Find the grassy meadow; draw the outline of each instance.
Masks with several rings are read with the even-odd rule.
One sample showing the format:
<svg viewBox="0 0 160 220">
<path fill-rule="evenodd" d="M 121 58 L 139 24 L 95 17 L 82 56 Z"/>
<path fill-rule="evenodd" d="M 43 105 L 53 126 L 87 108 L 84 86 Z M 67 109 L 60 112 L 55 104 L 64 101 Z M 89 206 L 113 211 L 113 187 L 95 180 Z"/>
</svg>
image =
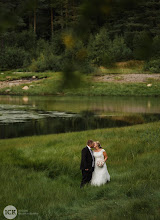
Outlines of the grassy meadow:
<svg viewBox="0 0 160 220">
<path fill-rule="evenodd" d="M 108 68 L 100 67 L 94 69 L 93 73 L 87 74 L 80 74 L 80 72 L 74 73 L 76 78 L 66 75 L 67 82 L 64 84 L 64 76 L 62 73 L 49 71 L 43 72 L 21 72 L 21 69 L 6 71 L 0 74 L 0 81 L 2 82 L 14 80 L 25 79 L 32 79 L 32 75 L 36 77 L 37 81 L 31 81 L 29 85 L 26 83 L 11 87 L 7 84 L 5 88 L 0 88 L 0 94 L 17 95 L 51 95 L 88 96 L 143 96 L 160 96 L 160 81 L 153 78 L 148 78 L 147 81 L 142 83 L 138 82 L 128 82 L 122 83 L 120 82 L 123 78 L 124 75 L 131 74 L 153 74 L 148 71 L 144 71 L 144 61 L 131 60 L 124 62 L 116 62 L 115 66 Z M 101 82 L 95 81 L 95 76 L 103 76 L 115 73 L 114 82 Z M 75 88 L 65 88 L 66 83 L 75 86 L 76 84 Z M 27 90 L 21 89 L 26 85 L 30 88 Z M 151 86 L 146 86 L 151 83 Z"/>
<path fill-rule="evenodd" d="M 4 219 L 2 212 L 3 208 L 9 204 L 13 205 L 19 210 L 27 210 L 31 213 L 38 213 L 38 215 L 18 215 L 16 219 L 30 220 L 34 219 L 45 220 L 119 220 L 143 220 L 160 219 L 159 207 L 160 201 L 159 178 L 160 178 L 159 171 L 160 122 L 146 124 L 120 128 L 92 130 L 88 131 L 49 135 L 0 140 L 0 159 L 1 163 L 0 170 L 0 185 L 1 191 L 0 198 L 1 210 L 0 219 Z M 107 166 L 111 177 L 111 182 L 101 187 L 96 187 L 90 186 L 80 189 L 81 173 L 79 169 L 80 164 L 81 150 L 85 145 L 85 142 L 90 138 L 100 141 L 107 152 L 108 156 Z"/>
<path fill-rule="evenodd" d="M 6 94 L 11 95 L 54 95 L 85 96 L 110 96 L 108 95 L 117 96 L 160 96 L 160 81 L 151 79 L 145 83 L 135 83 L 103 82 L 97 82 L 93 80 L 93 75 L 83 76 L 81 78 L 81 82 L 79 86 L 75 88 L 63 88 L 62 83 L 63 82 L 61 73 L 47 72 L 49 73 L 41 73 L 37 74 L 31 73 L 40 79 L 38 81 L 34 81 L 29 84 L 25 83 L 17 86 L 10 87 L 0 88 L 0 94 L 2 95 Z M 14 77 L 18 77 L 19 80 L 21 75 L 22 78 L 26 78 L 26 75 L 20 74 L 17 76 L 16 74 Z M 22 89 L 26 85 L 30 87 L 27 91 Z M 148 83 L 150 83 L 153 85 L 151 87 L 147 87 Z M 13 76 L 8 80 L 14 79 Z M 31 77 L 30 73 L 28 77 Z M 4 78 L 1 79 L 4 81 Z M 116 79 L 116 74 L 115 77 Z"/>
</svg>

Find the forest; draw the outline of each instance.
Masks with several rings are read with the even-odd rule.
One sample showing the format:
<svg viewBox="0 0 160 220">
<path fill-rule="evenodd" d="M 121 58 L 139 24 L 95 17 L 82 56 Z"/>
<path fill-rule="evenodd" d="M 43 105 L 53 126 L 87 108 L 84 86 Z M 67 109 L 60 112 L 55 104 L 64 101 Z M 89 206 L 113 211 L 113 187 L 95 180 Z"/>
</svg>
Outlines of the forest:
<svg viewBox="0 0 160 220">
<path fill-rule="evenodd" d="M 91 0 L 22 0 L 0 0 L 0 70 L 18 69 L 22 71 L 32 71 L 37 72 L 50 70 L 53 71 L 62 71 L 65 69 L 70 68 L 85 73 L 93 72 L 95 67 L 103 66 L 107 68 L 113 66 L 116 62 L 132 60 L 140 60 L 144 61 L 144 70 L 148 70 L 155 73 L 160 71 L 160 0 L 137 1 L 133 0 L 129 1 L 125 0 Z M 73 64 L 69 68 L 68 64 Z"/>
</svg>

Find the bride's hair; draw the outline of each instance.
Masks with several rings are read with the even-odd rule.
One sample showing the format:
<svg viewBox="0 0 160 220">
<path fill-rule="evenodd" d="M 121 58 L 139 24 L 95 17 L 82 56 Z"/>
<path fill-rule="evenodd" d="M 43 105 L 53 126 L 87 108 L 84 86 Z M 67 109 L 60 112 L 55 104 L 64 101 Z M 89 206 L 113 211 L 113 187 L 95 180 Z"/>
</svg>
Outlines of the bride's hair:
<svg viewBox="0 0 160 220">
<path fill-rule="evenodd" d="M 95 142 L 99 148 L 102 148 L 100 142 L 98 141 Z"/>
</svg>

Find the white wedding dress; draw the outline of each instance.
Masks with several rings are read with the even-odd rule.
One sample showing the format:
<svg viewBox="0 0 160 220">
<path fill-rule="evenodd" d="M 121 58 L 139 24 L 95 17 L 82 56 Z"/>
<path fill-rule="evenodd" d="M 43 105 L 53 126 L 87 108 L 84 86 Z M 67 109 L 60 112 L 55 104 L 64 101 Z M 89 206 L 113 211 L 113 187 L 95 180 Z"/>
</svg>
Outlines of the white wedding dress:
<svg viewBox="0 0 160 220">
<path fill-rule="evenodd" d="M 98 186 L 105 184 L 108 181 L 110 181 L 110 176 L 108 172 L 106 163 L 104 163 L 103 167 L 101 167 L 97 166 L 97 161 L 105 160 L 104 159 L 104 157 L 103 152 L 105 151 L 103 148 L 102 150 L 98 152 L 94 152 L 93 150 L 93 152 L 95 159 L 95 166 L 94 170 L 92 174 L 91 185 Z"/>
</svg>

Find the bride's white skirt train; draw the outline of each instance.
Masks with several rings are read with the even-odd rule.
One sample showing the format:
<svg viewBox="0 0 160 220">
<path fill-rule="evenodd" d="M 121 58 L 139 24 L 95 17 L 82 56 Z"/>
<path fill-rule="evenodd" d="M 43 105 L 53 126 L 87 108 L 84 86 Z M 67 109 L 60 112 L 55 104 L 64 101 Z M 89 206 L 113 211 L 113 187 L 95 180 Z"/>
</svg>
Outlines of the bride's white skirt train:
<svg viewBox="0 0 160 220">
<path fill-rule="evenodd" d="M 108 172 L 106 162 L 103 167 L 99 167 L 96 165 L 94 170 L 92 174 L 91 185 L 98 186 L 102 185 L 107 183 L 107 181 L 110 181 L 110 176 Z"/>
</svg>

